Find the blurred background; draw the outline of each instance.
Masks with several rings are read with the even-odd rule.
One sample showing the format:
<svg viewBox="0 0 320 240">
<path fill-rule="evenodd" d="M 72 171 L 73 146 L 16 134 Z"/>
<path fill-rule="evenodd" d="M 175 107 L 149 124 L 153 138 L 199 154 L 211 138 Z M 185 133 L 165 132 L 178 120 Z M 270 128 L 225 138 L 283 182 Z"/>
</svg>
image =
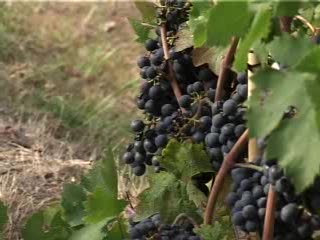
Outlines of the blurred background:
<svg viewBox="0 0 320 240">
<path fill-rule="evenodd" d="M 136 65 L 136 59 L 143 51 L 142 46 L 134 41 L 135 36 L 127 18 L 139 18 L 139 14 L 133 3 L 121 1 L 110 1 L 101 3 L 7 2 L 0 2 L 0 176 L 0 197 L 10 208 L 10 223 L 8 227 L 6 239 L 20 239 L 19 233 L 27 216 L 38 209 L 51 204 L 59 199 L 63 183 L 79 180 L 81 174 L 88 169 L 93 161 L 104 157 L 105 149 L 111 146 L 114 152 L 120 152 L 130 138 L 129 123 L 137 113 L 134 100 L 139 88 L 139 71 Z"/>
</svg>

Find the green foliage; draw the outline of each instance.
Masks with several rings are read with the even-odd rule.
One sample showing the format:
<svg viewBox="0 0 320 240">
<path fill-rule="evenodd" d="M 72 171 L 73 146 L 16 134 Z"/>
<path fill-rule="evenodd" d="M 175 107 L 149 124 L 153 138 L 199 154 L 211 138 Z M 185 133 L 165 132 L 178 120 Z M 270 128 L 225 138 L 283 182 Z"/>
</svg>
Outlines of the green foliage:
<svg viewBox="0 0 320 240">
<path fill-rule="evenodd" d="M 118 193 L 118 180 L 115 162 L 114 154 L 111 148 L 107 148 L 105 152 L 105 158 L 102 160 L 96 163 L 85 177 L 86 178 L 85 182 L 85 186 L 88 191 L 93 193 L 96 189 L 101 188 L 107 191 L 111 196 L 116 197 L 117 197 Z"/>
<path fill-rule="evenodd" d="M 140 219 L 147 217 L 155 213 L 155 212 L 159 212 L 163 218 L 165 220 L 169 222 L 174 220 L 177 215 L 182 212 L 190 216 L 194 216 L 198 219 L 197 209 L 196 205 L 190 200 L 186 189 L 187 185 L 183 182 L 178 179 L 172 174 L 168 172 L 164 172 L 154 175 L 150 179 L 150 188 L 144 191 L 140 196 L 140 204 L 137 210 L 139 220 Z"/>
<path fill-rule="evenodd" d="M 210 164 L 208 160 L 209 157 L 204 149 L 202 144 L 193 144 L 187 141 L 185 142 L 179 142 L 175 140 L 171 140 L 163 151 L 162 156 L 163 156 L 160 161 L 161 165 L 166 168 L 169 172 L 173 173 L 177 178 L 183 181 L 188 182 L 191 177 L 201 172 L 207 172 L 211 168 Z"/>
<path fill-rule="evenodd" d="M 8 221 L 8 210 L 7 208 L 1 200 L 0 203 L 0 240 L 4 239 L 3 234 L 3 232 Z"/>
<path fill-rule="evenodd" d="M 196 208 L 202 209 L 200 208 L 205 208 L 207 202 L 207 198 L 204 193 L 199 190 L 192 182 L 189 182 L 186 187 L 186 190 L 190 200 L 194 202 L 194 204 L 198 207 Z"/>
<path fill-rule="evenodd" d="M 107 218 L 116 216 L 123 211 L 124 207 L 126 206 L 126 202 L 121 200 L 118 200 L 117 197 L 109 193 L 109 192 L 102 188 L 97 188 L 94 192 L 89 194 L 88 198 L 85 204 L 86 208 L 87 215 L 84 220 L 88 223 L 95 223 L 99 222 L 104 219 Z"/>
<path fill-rule="evenodd" d="M 140 12 L 142 16 L 142 20 L 147 23 L 151 23 L 155 22 L 155 7 L 154 3 L 145 1 L 140 1 L 136 0 L 134 2 L 137 8 Z"/>
<path fill-rule="evenodd" d="M 239 71 L 243 71 L 246 70 L 247 64 L 247 58 L 248 52 L 253 45 L 259 40 L 264 38 L 268 35 L 271 23 L 272 12 L 268 4 L 265 6 L 261 7 L 258 12 L 255 16 L 252 23 L 249 31 L 244 38 L 240 44 L 238 52 L 236 56 L 235 62 L 234 64 L 235 68 Z"/>
<path fill-rule="evenodd" d="M 291 66 L 297 62 L 310 51 L 314 48 L 314 46 L 308 37 L 302 37 L 296 38 L 288 34 L 284 34 L 283 36 L 277 37 L 270 43 L 269 43 L 267 47 L 270 52 L 270 53 L 274 59 L 284 65 Z"/>
<path fill-rule="evenodd" d="M 106 232 L 105 227 L 110 221 L 114 221 L 113 217 L 109 219 L 105 219 L 97 223 L 87 225 L 79 230 L 74 232 L 70 238 L 69 240 L 89 240 L 87 239 L 94 240 L 103 240 L 107 235 L 107 230 Z"/>
<path fill-rule="evenodd" d="M 47 240 L 68 240 L 71 233 L 71 230 L 68 224 L 63 220 L 60 212 L 57 212 L 51 220 L 46 219 L 47 214 L 46 211 L 41 211 L 34 214 L 27 222 L 22 232 L 23 238 L 26 240 L 32 240 L 36 239 Z"/>
<path fill-rule="evenodd" d="M 230 1 L 219 1 L 215 7 L 211 9 L 208 20 L 206 28 L 207 28 L 207 39 L 206 43 L 208 46 L 219 45 L 228 45 L 230 42 L 232 36 L 236 36 L 241 37 L 246 33 L 250 24 L 250 21 L 253 15 L 250 11 L 248 5 L 247 1 L 228 2 Z"/>
<path fill-rule="evenodd" d="M 234 233 L 233 231 L 233 227 L 228 217 L 227 217 L 221 222 L 217 222 L 217 221 L 212 225 L 203 225 L 199 228 L 195 230 L 196 233 L 204 239 L 202 240 L 231 240 L 235 239 Z"/>
<path fill-rule="evenodd" d="M 77 226 L 83 224 L 83 218 L 85 215 L 84 206 L 84 202 L 86 199 L 86 193 L 84 189 L 81 185 L 71 184 L 66 184 L 64 187 L 62 195 L 61 205 L 63 208 L 66 221 L 73 227 L 73 226 Z"/>
<path fill-rule="evenodd" d="M 277 16 L 294 16 L 298 14 L 298 11 L 302 4 L 302 2 L 300 1 L 285 1 L 279 0 L 274 2 L 274 15 Z"/>
<path fill-rule="evenodd" d="M 208 1 L 193 1 L 193 6 L 190 13 L 190 18 L 188 24 L 193 35 L 194 46 L 196 47 L 200 47 L 204 45 L 207 39 L 207 24 L 210 11 L 210 10 L 213 6 L 212 2 Z"/>
<path fill-rule="evenodd" d="M 318 113 L 319 100 L 317 92 L 319 92 L 320 88 L 319 82 L 314 75 L 307 73 L 292 72 L 262 71 L 255 76 L 255 82 L 257 87 L 252 98 L 249 103 L 248 120 L 250 132 L 253 136 L 265 136 L 271 133 L 268 141 L 267 152 L 267 156 L 271 158 L 277 158 L 286 171 L 286 173 L 293 181 L 298 191 L 301 191 L 311 184 L 318 173 L 320 168 L 319 154 L 317 146 L 320 144 L 320 137 L 319 132 L 314 130 L 320 128 L 317 121 L 319 112 Z M 290 106 L 295 106 L 297 109 L 297 113 L 294 118 L 282 120 L 284 111 Z M 310 139 L 307 141 L 301 141 L 301 139 Z"/>
<path fill-rule="evenodd" d="M 150 27 L 144 25 L 139 21 L 135 19 L 129 19 L 130 22 L 132 27 L 134 30 L 137 36 L 136 42 L 137 41 L 141 43 L 144 43 L 149 37 L 150 31 Z"/>
</svg>

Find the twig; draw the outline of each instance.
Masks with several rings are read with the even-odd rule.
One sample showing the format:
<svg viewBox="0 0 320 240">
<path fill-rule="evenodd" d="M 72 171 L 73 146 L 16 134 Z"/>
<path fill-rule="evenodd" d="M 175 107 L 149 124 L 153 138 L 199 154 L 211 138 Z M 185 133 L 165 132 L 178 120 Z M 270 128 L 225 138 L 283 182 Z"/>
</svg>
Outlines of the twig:
<svg viewBox="0 0 320 240">
<path fill-rule="evenodd" d="M 288 16 L 283 16 L 281 17 L 280 18 L 280 23 L 281 31 L 283 32 L 287 32 L 287 33 L 291 32 L 291 25 L 293 18 Z"/>
<path fill-rule="evenodd" d="M 261 172 L 263 171 L 263 168 L 259 166 L 247 163 L 237 163 L 233 166 L 238 167 L 251 169 L 256 171 Z"/>
<path fill-rule="evenodd" d="M 180 220 L 185 219 L 187 220 L 194 225 L 194 227 L 198 228 L 199 226 L 194 219 L 190 217 L 186 214 L 184 213 L 180 213 L 175 219 L 173 223 L 174 224 L 179 224 Z"/>
<path fill-rule="evenodd" d="M 276 206 L 277 196 L 276 192 L 273 185 L 270 185 L 268 194 L 266 210 L 265 221 L 263 231 L 263 240 L 272 240 L 273 238 L 274 229 L 275 215 Z"/>
<path fill-rule="evenodd" d="M 172 64 L 170 61 L 170 57 L 168 44 L 167 39 L 167 33 L 165 24 L 162 24 L 161 27 L 161 37 L 162 45 L 164 52 L 164 56 L 166 60 L 168 66 L 169 72 L 170 81 L 173 91 L 178 102 L 179 104 L 179 100 L 182 95 L 177 81 L 175 77 L 175 75 Z M 180 107 L 183 113 L 187 111 L 184 108 Z"/>
<path fill-rule="evenodd" d="M 298 15 L 293 18 L 299 20 L 309 28 L 312 32 L 314 35 L 316 32 L 316 30 L 314 26 L 307 20 L 303 17 L 299 15 Z M 290 32 L 290 30 L 288 31 L 284 31 L 286 32 Z"/>
<path fill-rule="evenodd" d="M 239 39 L 238 37 L 233 37 L 232 40 L 231 45 L 223 61 L 222 60 L 222 64 L 218 79 L 217 86 L 216 90 L 215 101 L 220 101 L 223 96 L 224 92 L 224 85 L 227 79 L 228 72 L 233 62 L 235 53 L 238 45 Z"/>
<path fill-rule="evenodd" d="M 221 167 L 217 175 L 216 175 L 214 183 L 210 193 L 204 216 L 204 223 L 207 224 L 211 224 L 214 213 L 215 205 L 217 201 L 219 192 L 220 192 L 222 186 L 223 186 L 225 178 L 227 175 L 229 171 L 234 165 L 241 152 L 244 150 L 247 144 L 249 136 L 248 131 L 247 129 L 238 140 L 226 157 L 223 162 Z"/>
</svg>

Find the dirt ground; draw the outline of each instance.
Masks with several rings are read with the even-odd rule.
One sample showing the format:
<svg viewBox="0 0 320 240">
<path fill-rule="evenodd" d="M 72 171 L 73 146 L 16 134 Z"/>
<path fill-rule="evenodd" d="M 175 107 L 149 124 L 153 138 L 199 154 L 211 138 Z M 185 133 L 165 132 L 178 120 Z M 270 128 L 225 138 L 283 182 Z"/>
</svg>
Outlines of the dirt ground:
<svg viewBox="0 0 320 240">
<path fill-rule="evenodd" d="M 134 42 L 134 34 L 126 17 L 140 17 L 132 2 L 110 1 L 103 3 L 49 3 L 5 2 L 0 4 L 0 85 L 2 92 L 0 99 L 0 199 L 8 205 L 10 213 L 6 236 L 7 240 L 21 240 L 20 231 L 26 219 L 37 210 L 55 203 L 59 200 L 64 183 L 79 181 L 82 174 L 90 168 L 91 164 L 102 156 L 106 145 L 113 144 L 120 149 L 127 141 L 128 131 L 127 127 L 129 118 L 136 114 L 134 98 L 138 88 L 138 71 L 136 67 L 136 58 L 142 51 L 141 46 Z"/>
</svg>

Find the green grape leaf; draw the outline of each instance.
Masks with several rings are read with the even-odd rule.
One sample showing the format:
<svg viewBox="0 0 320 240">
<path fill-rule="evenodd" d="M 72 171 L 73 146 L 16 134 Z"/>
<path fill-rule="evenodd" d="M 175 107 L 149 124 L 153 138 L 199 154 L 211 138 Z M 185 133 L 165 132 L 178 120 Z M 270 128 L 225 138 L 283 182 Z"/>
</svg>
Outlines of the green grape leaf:
<svg viewBox="0 0 320 240">
<path fill-rule="evenodd" d="M 150 187 L 143 192 L 139 195 L 140 203 L 137 209 L 138 219 L 142 219 L 151 215 L 157 212 L 159 212 L 165 221 L 172 222 L 175 218 L 175 217 L 181 213 L 186 213 L 186 214 L 195 218 L 199 218 L 199 215 L 197 213 L 197 208 L 193 202 L 189 200 L 189 197 L 186 188 L 187 187 L 185 183 L 179 180 L 172 174 L 168 172 L 162 172 L 155 175 L 151 176 L 150 181 Z"/>
<path fill-rule="evenodd" d="M 31 240 L 38 239 L 44 240 L 46 239 L 46 235 L 43 230 L 44 216 L 42 212 L 38 212 L 31 216 L 28 220 L 22 231 L 22 233 L 23 239 L 27 240 Z"/>
<path fill-rule="evenodd" d="M 221 222 L 216 221 L 213 225 L 201 225 L 201 227 L 197 229 L 195 229 L 196 234 L 200 236 L 201 236 L 203 240 L 231 240 L 235 239 L 233 228 L 232 223 L 231 225 L 230 219 L 225 219 L 225 221 Z"/>
<path fill-rule="evenodd" d="M 274 5 L 274 15 L 277 16 L 294 16 L 298 14 L 298 11 L 301 6 L 302 2 L 300 1 L 288 1 L 278 0 L 273 3 Z"/>
<path fill-rule="evenodd" d="M 301 96 L 300 91 L 305 90 L 300 86 L 303 86 L 303 80 L 311 76 L 309 74 L 301 73 L 295 73 L 289 72 L 287 73 L 274 70 L 266 70 L 258 72 L 253 78 L 256 85 L 256 89 L 254 89 L 252 96 L 248 102 L 249 108 L 247 113 L 248 121 L 248 125 L 250 129 L 250 135 L 254 137 L 263 137 L 268 135 L 271 131 L 277 127 L 283 117 L 283 113 L 287 110 L 289 106 L 297 106 L 301 98 L 302 97 L 297 98 L 296 96 Z M 290 87 L 290 91 L 286 90 Z"/>
<path fill-rule="evenodd" d="M 94 192 L 97 188 L 102 188 L 106 190 L 111 195 L 115 197 L 119 196 L 118 195 L 118 180 L 116 168 L 114 155 L 111 149 L 108 149 L 105 154 L 106 158 L 101 161 L 97 162 L 87 175 L 86 178 L 85 185 L 86 189 L 90 192 Z"/>
<path fill-rule="evenodd" d="M 242 37 L 247 31 L 249 27 L 251 19 L 253 15 L 249 10 L 248 3 L 244 1 L 219 1 L 214 8 L 211 9 L 210 12 L 206 27 L 207 33 L 207 39 L 206 44 L 207 46 L 222 45 L 227 45 L 231 42 L 231 37 L 234 36 Z"/>
<path fill-rule="evenodd" d="M 75 231 L 72 235 L 69 240 L 104 240 L 107 235 L 107 231 L 103 228 L 106 226 L 111 222 L 114 221 L 114 218 L 108 218 L 96 223 L 87 225 L 79 230 Z"/>
<path fill-rule="evenodd" d="M 313 73 L 319 73 L 320 69 L 320 48 L 315 48 L 311 51 L 303 58 L 301 60 L 295 67 L 296 70 L 303 71 Z"/>
<path fill-rule="evenodd" d="M 210 11 L 210 10 L 213 6 L 213 3 L 209 1 L 192 1 L 192 10 L 191 8 L 188 24 L 193 35 L 194 46 L 196 47 L 200 47 L 204 45 L 207 39 L 207 29 L 206 27 Z"/>
<path fill-rule="evenodd" d="M 142 16 L 143 21 L 147 23 L 151 23 L 155 22 L 156 17 L 155 12 L 156 14 L 155 8 L 155 4 L 151 2 L 146 1 L 142 1 L 136 0 L 134 2 L 136 7 L 140 12 Z"/>
<path fill-rule="evenodd" d="M 145 43 L 145 41 L 149 39 L 149 36 L 151 28 L 145 25 L 138 20 L 134 19 L 129 19 L 129 21 L 132 27 L 135 32 L 136 36 L 137 36 L 136 41 L 141 43 Z"/>
<path fill-rule="evenodd" d="M 193 201 L 196 206 L 201 209 L 201 208 L 204 209 L 206 205 L 208 199 L 207 198 L 204 193 L 201 192 L 194 184 L 195 183 L 189 182 L 187 185 L 187 189 L 186 189 L 190 200 Z"/>
<path fill-rule="evenodd" d="M 268 5 L 264 7 L 261 7 L 259 11 L 255 16 L 249 31 L 241 42 L 239 46 L 239 49 L 237 54 L 236 55 L 234 66 L 238 71 L 242 71 L 246 70 L 247 66 L 247 56 L 249 51 L 252 47 L 254 43 L 264 38 L 268 35 L 270 28 L 271 22 L 272 12 Z"/>
<path fill-rule="evenodd" d="M 295 64 L 303 57 L 309 53 L 315 46 L 310 40 L 308 37 L 302 37 L 296 38 L 288 34 L 285 34 L 280 37 L 276 37 L 273 41 L 268 44 L 267 47 L 270 52 L 271 55 L 275 60 L 283 65 L 291 66 Z"/>
<path fill-rule="evenodd" d="M 22 235 L 24 240 L 32 240 L 36 239 L 47 240 L 69 240 L 71 233 L 71 229 L 69 224 L 63 219 L 60 211 L 55 214 L 52 219 L 50 223 L 46 221 L 46 210 L 35 213 L 28 220 L 22 231 Z"/>
<path fill-rule="evenodd" d="M 175 140 L 171 140 L 163 151 L 162 153 L 162 157 L 160 160 L 161 165 L 176 176 L 179 179 L 183 181 L 188 182 L 191 177 L 201 172 L 208 172 L 211 168 L 209 158 L 202 144 L 194 144 L 186 141 L 181 143 Z"/>
<path fill-rule="evenodd" d="M 111 217 L 117 216 L 119 213 L 123 211 L 126 205 L 126 202 L 122 200 L 118 200 L 116 196 L 114 196 L 104 189 L 102 188 L 97 188 L 93 193 L 89 193 L 87 201 L 85 203 L 86 210 L 87 216 L 86 214 L 85 221 L 88 223 L 96 223 L 106 218 Z"/>
<path fill-rule="evenodd" d="M 84 204 L 83 204 L 86 199 L 86 193 L 84 189 L 81 185 L 71 184 L 65 184 L 63 190 L 62 196 L 61 205 L 63 209 L 65 218 L 68 223 L 72 226 L 77 226 L 83 224 L 83 220 L 82 220 L 85 214 L 84 208 Z"/>
<path fill-rule="evenodd" d="M 115 220 L 112 225 L 108 231 L 107 236 L 105 239 L 106 240 L 120 240 L 127 239 L 128 237 L 128 232 L 129 232 L 127 228 L 128 228 L 125 222 L 125 219 L 121 218 L 118 218 L 116 222 Z"/>
<path fill-rule="evenodd" d="M 262 66 L 263 67 L 267 65 L 268 61 L 268 54 L 269 54 L 267 49 L 265 43 L 264 43 L 260 41 L 255 43 L 252 48 L 255 54 L 258 58 Z"/>
<path fill-rule="evenodd" d="M 258 73 L 254 78 L 256 85 L 252 98 L 249 102 L 248 121 L 250 132 L 253 136 L 265 136 L 270 134 L 267 149 L 267 158 L 276 158 L 285 170 L 287 175 L 293 182 L 298 192 L 302 191 L 312 183 L 315 177 L 319 172 L 320 166 L 319 151 L 317 150 L 320 143 L 319 122 L 319 97 L 320 85 L 318 79 L 313 75 L 308 73 L 294 72 L 283 72 L 267 70 Z M 297 110 L 297 114 L 291 119 L 286 119 L 282 120 L 284 111 L 290 106 L 294 106 Z M 308 141 L 301 141 L 301 139 L 308 139 Z"/>
</svg>

